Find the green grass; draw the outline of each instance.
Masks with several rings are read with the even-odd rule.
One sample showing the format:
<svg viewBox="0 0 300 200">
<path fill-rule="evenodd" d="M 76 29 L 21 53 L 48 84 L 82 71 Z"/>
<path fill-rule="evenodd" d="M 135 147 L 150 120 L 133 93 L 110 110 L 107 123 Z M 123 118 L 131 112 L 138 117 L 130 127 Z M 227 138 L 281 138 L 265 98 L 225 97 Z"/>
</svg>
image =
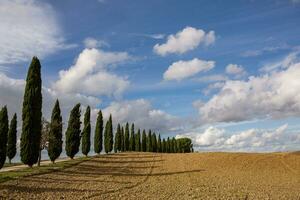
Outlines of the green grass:
<svg viewBox="0 0 300 200">
<path fill-rule="evenodd" d="M 11 171 L 5 172 L 0 173 L 0 183 L 3 182 L 15 179 L 22 177 L 30 176 L 34 175 L 50 173 L 55 171 L 59 171 L 76 165 L 88 160 L 92 158 L 90 157 L 83 157 L 79 158 L 76 158 L 78 159 L 64 161 L 53 164 L 46 165 L 42 166 L 39 167 L 35 166 L 31 168 L 26 168 L 15 171 Z"/>
</svg>

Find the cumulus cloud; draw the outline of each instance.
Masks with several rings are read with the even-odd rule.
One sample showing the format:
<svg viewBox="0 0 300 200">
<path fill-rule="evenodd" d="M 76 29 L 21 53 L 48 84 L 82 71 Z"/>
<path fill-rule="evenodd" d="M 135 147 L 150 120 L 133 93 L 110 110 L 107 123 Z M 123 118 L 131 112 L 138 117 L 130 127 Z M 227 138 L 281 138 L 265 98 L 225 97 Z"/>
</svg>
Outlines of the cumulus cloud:
<svg viewBox="0 0 300 200">
<path fill-rule="evenodd" d="M 184 137 L 190 137 L 193 141 L 194 147 L 199 150 L 216 151 L 259 151 L 257 152 L 265 151 L 269 151 L 294 150 L 293 147 L 300 141 L 298 137 L 297 138 L 298 133 L 288 131 L 288 126 L 289 125 L 285 124 L 275 129 L 271 130 L 250 129 L 235 133 L 231 133 L 223 129 L 218 128 L 214 127 L 209 127 L 203 131 L 196 131 L 178 135 L 176 136 L 177 138 Z"/>
<path fill-rule="evenodd" d="M 152 108 L 152 106 L 150 102 L 144 99 L 136 99 L 138 100 L 124 101 L 112 102 L 109 106 L 103 109 L 103 114 L 104 118 L 108 118 L 109 114 L 112 114 L 113 118 L 115 122 L 123 124 L 127 122 L 134 122 L 137 127 L 144 129 L 152 129 L 156 131 L 169 131 L 179 129 L 181 124 L 180 119 L 176 117 L 169 114 L 161 110 L 156 109 Z"/>
<path fill-rule="evenodd" d="M 187 27 L 182 30 L 178 32 L 174 35 L 172 34 L 168 36 L 166 43 L 162 44 L 156 44 L 153 49 L 156 54 L 163 56 L 173 53 L 182 54 L 186 52 L 194 49 L 200 45 L 201 44 L 208 46 L 214 43 L 215 41 L 215 35 L 214 31 L 210 31 L 206 34 L 204 30 L 191 27 Z"/>
<path fill-rule="evenodd" d="M 246 71 L 244 69 L 241 65 L 233 64 L 229 64 L 226 66 L 226 70 L 225 70 L 227 74 L 234 75 L 238 78 L 239 77 L 246 75 Z"/>
<path fill-rule="evenodd" d="M 215 62 L 213 61 L 209 61 L 201 60 L 197 58 L 192 59 L 194 60 L 185 61 L 181 60 L 173 63 L 168 67 L 167 71 L 165 71 L 163 76 L 165 80 L 175 80 L 179 81 L 186 78 L 193 76 L 199 73 L 199 72 L 203 72 L 211 70 L 215 66 Z"/>
<path fill-rule="evenodd" d="M 81 52 L 73 66 L 66 70 L 61 70 L 59 73 L 59 80 L 55 83 L 53 87 L 60 92 L 73 93 L 80 93 L 88 95 L 102 95 L 113 96 L 117 97 L 121 95 L 125 89 L 129 86 L 129 81 L 124 77 L 119 76 L 109 71 L 114 66 L 130 59 L 130 56 L 125 52 L 107 52 L 97 49 L 94 48 L 90 49 L 85 49 Z"/>
<path fill-rule="evenodd" d="M 226 81 L 224 85 L 217 94 L 212 97 L 209 101 L 198 107 L 200 116 L 203 123 L 216 122 L 235 122 L 260 118 L 281 118 L 295 116 L 300 116 L 300 83 L 299 79 L 300 75 L 300 63 L 296 63 L 284 70 L 271 73 L 256 77 L 252 76 L 246 81 L 230 80 Z"/>
<path fill-rule="evenodd" d="M 67 45 L 64 40 L 60 27 L 55 17 L 55 13 L 52 7 L 48 4 L 33 0 L 0 0 L 0 28 L 0 64 L 7 64 L 30 60 L 34 56 L 38 56 L 41 58 L 58 50 L 69 48 L 75 45 Z"/>
<path fill-rule="evenodd" d="M 50 88 L 43 87 L 42 91 L 43 95 L 43 115 L 49 119 L 54 103 L 57 98 L 59 99 L 64 118 L 65 120 L 71 108 L 77 103 L 82 103 L 83 106 L 90 105 L 95 108 L 101 101 L 100 99 L 95 97 L 82 95 L 83 94 L 74 94 L 60 93 Z M 1 95 L 0 100 L 0 106 L 6 105 L 8 106 L 8 110 L 10 114 L 17 113 L 20 118 L 21 114 L 22 102 L 23 98 L 25 85 L 25 79 L 15 79 L 8 76 L 0 72 L 0 93 L 6 95 Z"/>
</svg>

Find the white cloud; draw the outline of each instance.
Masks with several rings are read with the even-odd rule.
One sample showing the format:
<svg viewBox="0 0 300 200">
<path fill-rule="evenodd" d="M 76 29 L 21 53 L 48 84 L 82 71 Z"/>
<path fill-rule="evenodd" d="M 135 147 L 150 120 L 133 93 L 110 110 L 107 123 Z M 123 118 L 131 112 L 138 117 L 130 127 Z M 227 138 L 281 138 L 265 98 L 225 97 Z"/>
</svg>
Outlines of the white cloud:
<svg viewBox="0 0 300 200">
<path fill-rule="evenodd" d="M 230 80 L 225 82 L 225 85 L 221 88 L 220 92 L 212 97 L 209 101 L 198 107 L 198 108 L 202 123 L 217 122 L 234 122 L 262 118 L 281 118 L 293 116 L 300 116 L 300 83 L 299 79 L 300 75 L 300 63 L 296 63 L 285 70 L 261 76 L 252 76 L 246 81 L 234 81 Z"/>
<path fill-rule="evenodd" d="M 209 84 L 203 91 L 203 92 L 205 95 L 209 95 L 213 90 L 219 89 L 223 87 L 225 83 L 223 82 L 214 82 L 216 83 Z"/>
<path fill-rule="evenodd" d="M 246 51 L 243 53 L 242 54 L 243 57 L 253 57 L 263 55 L 265 53 L 272 52 L 276 52 L 280 50 L 292 49 L 293 47 L 290 46 L 284 43 L 285 44 L 283 44 L 276 46 L 271 46 L 265 47 L 261 49 L 254 50 L 250 50 Z"/>
<path fill-rule="evenodd" d="M 269 63 L 263 66 L 260 70 L 263 71 L 268 72 L 280 69 L 284 69 L 289 67 L 291 65 L 300 61 L 298 57 L 298 56 L 300 53 L 300 51 L 296 51 L 287 55 L 287 56 L 280 60 L 272 63 Z"/>
<path fill-rule="evenodd" d="M 48 4 L 33 0 L 1 0 L 0 5 L 0 64 L 7 64 L 30 60 L 33 56 L 37 56 L 41 58 L 58 50 L 69 48 L 75 45 L 66 45 L 62 36 L 62 32 L 58 23 L 55 17 L 55 13 L 52 7 Z"/>
<path fill-rule="evenodd" d="M 74 93 L 80 93 L 88 95 L 96 95 L 94 96 L 102 95 L 113 96 L 117 97 L 121 95 L 125 89 L 129 86 L 129 81 L 125 77 L 121 77 L 109 71 L 111 67 L 121 63 L 130 59 L 130 56 L 125 52 L 107 52 L 97 49 L 94 48 L 90 49 L 85 49 L 81 52 L 76 61 L 74 65 L 67 70 L 61 70 L 59 73 L 59 80 L 54 84 L 54 88 L 59 92 Z"/>
<path fill-rule="evenodd" d="M 83 42 L 86 48 L 97 48 L 105 46 L 109 46 L 110 45 L 106 42 L 102 40 L 98 40 L 94 38 L 89 37 L 87 38 L 83 41 Z"/>
<path fill-rule="evenodd" d="M 244 68 L 240 65 L 234 64 L 230 64 L 226 66 L 226 73 L 230 74 L 234 74 L 234 75 L 238 74 L 242 74 L 245 73 Z"/>
<path fill-rule="evenodd" d="M 137 127 L 144 129 L 152 129 L 156 131 L 168 131 L 175 130 L 180 128 L 180 120 L 176 117 L 169 114 L 161 110 L 153 109 L 151 103 L 144 99 L 136 99 L 138 100 L 125 101 L 113 102 L 107 107 L 103 111 L 104 118 L 108 118 L 109 114 L 112 114 L 114 122 L 123 124 L 127 122 L 134 122 Z"/>
<path fill-rule="evenodd" d="M 243 66 L 235 64 L 229 64 L 227 65 L 225 70 L 227 74 L 234 75 L 235 75 L 235 78 L 239 78 L 246 75 L 247 74 L 243 67 Z"/>
<path fill-rule="evenodd" d="M 213 61 L 206 61 L 195 58 L 192 60 L 186 61 L 182 61 L 182 60 L 172 63 L 165 72 L 163 76 L 165 80 L 175 80 L 179 81 L 186 78 L 193 76 L 200 72 L 203 72 L 211 70 L 215 66 L 215 62 Z"/>
<path fill-rule="evenodd" d="M 211 31 L 207 33 L 206 34 L 204 30 L 191 27 L 187 27 L 182 30 L 178 32 L 174 35 L 172 34 L 168 36 L 166 43 L 162 44 L 156 44 L 153 49 L 154 49 L 154 52 L 162 56 L 173 53 L 181 54 L 194 49 L 200 45 L 201 44 L 208 46 L 214 43 L 215 41 L 215 35 L 214 31 Z"/>
<path fill-rule="evenodd" d="M 196 131 L 178 135 L 176 136 L 177 138 L 184 137 L 190 137 L 193 141 L 193 145 L 197 150 L 218 151 L 253 151 L 260 152 L 269 151 L 294 150 L 296 145 L 300 141 L 297 137 L 298 133 L 288 131 L 288 126 L 289 125 L 285 124 L 274 130 L 270 130 L 250 129 L 235 133 L 230 133 L 225 130 L 214 127 L 209 127 L 203 131 Z"/>
<path fill-rule="evenodd" d="M 95 107 L 102 101 L 97 98 L 80 94 L 74 94 L 60 93 L 44 86 L 42 92 L 43 94 L 43 115 L 47 118 L 49 118 L 56 99 L 59 98 L 64 119 L 66 119 L 68 113 L 71 109 L 76 103 L 80 103 L 85 106 L 88 105 Z M 8 106 L 8 110 L 10 114 L 17 113 L 20 120 L 21 114 L 22 104 L 25 86 L 25 80 L 21 79 L 17 79 L 11 78 L 0 72 L 0 93 L 5 95 L 0 95 L 0 106 L 6 105 Z"/>
</svg>

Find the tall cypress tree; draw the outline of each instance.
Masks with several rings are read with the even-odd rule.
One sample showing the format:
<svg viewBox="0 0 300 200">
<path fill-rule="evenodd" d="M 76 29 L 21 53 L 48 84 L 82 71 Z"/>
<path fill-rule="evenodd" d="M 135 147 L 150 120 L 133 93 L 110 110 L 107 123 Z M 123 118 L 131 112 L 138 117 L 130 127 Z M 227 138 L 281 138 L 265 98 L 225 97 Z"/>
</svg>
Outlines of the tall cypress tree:
<svg viewBox="0 0 300 200">
<path fill-rule="evenodd" d="M 119 123 L 117 127 L 118 137 L 118 142 L 117 147 L 118 147 L 117 149 L 120 153 L 122 149 L 122 136 L 121 127 Z"/>
<path fill-rule="evenodd" d="M 121 140 L 121 151 L 124 152 L 124 146 L 125 148 L 124 141 L 125 143 L 124 139 L 125 141 L 124 134 L 124 129 L 122 126 L 121 131 L 121 138 L 120 136 Z"/>
<path fill-rule="evenodd" d="M 103 119 L 102 112 L 101 109 L 98 113 L 96 125 L 95 129 L 94 142 L 94 149 L 95 153 L 100 154 L 101 150 L 102 152 L 103 146 Z"/>
<path fill-rule="evenodd" d="M 0 169 L 2 168 L 4 164 L 6 159 L 7 147 L 8 129 L 8 120 L 7 107 L 5 106 L 1 109 L 0 114 Z"/>
<path fill-rule="evenodd" d="M 135 151 L 141 151 L 141 140 L 140 142 L 141 138 L 140 129 L 138 129 L 138 131 L 136 135 L 135 146 Z"/>
<path fill-rule="evenodd" d="M 152 143 L 152 152 L 157 152 L 157 142 L 156 135 L 154 132 L 152 135 L 152 141 L 151 139 Z"/>
<path fill-rule="evenodd" d="M 142 151 L 145 152 L 147 151 L 147 137 L 145 129 L 144 128 L 142 135 L 142 141 L 141 148 L 142 146 Z"/>
<path fill-rule="evenodd" d="M 166 143 L 165 139 L 163 139 L 162 144 L 162 152 L 165 153 L 166 153 Z"/>
<path fill-rule="evenodd" d="M 147 152 L 152 152 L 152 137 L 151 130 L 149 130 L 147 138 Z"/>
<path fill-rule="evenodd" d="M 66 132 L 66 144 L 65 148 L 67 156 L 73 159 L 76 154 L 78 153 L 80 144 L 80 132 L 81 134 L 80 127 L 81 124 L 80 119 L 81 114 L 80 111 L 80 103 L 77 103 L 71 111 Z"/>
<path fill-rule="evenodd" d="M 127 151 L 129 150 L 129 125 L 127 121 L 125 128 L 125 132 L 124 145 L 124 150 Z"/>
<path fill-rule="evenodd" d="M 135 151 L 135 134 L 134 127 L 134 123 L 132 123 L 131 128 L 130 142 L 130 146 L 129 147 L 130 151 Z"/>
<path fill-rule="evenodd" d="M 107 153 L 112 151 L 113 147 L 113 133 L 112 116 L 110 115 L 109 119 L 106 124 L 104 137 L 105 151 Z"/>
<path fill-rule="evenodd" d="M 114 145 L 114 151 L 115 153 L 119 151 L 120 151 L 121 146 L 120 148 L 121 141 L 120 140 L 121 131 L 120 124 L 118 124 L 117 129 L 115 136 Z"/>
<path fill-rule="evenodd" d="M 62 143 L 63 145 L 62 136 L 62 131 L 63 125 L 60 107 L 59 102 L 60 101 L 56 100 L 52 113 L 50 125 L 49 138 L 48 151 L 48 155 L 51 161 L 54 162 L 60 155 L 62 151 Z"/>
<path fill-rule="evenodd" d="M 38 161 L 40 145 L 41 134 L 42 102 L 42 93 L 41 66 L 39 61 L 37 57 L 33 57 L 32 61 L 28 70 L 25 89 L 23 102 L 22 117 L 22 131 L 20 147 L 20 151 L 21 161 L 25 164 L 29 165 L 30 167 Z"/>
<path fill-rule="evenodd" d="M 90 140 L 91 131 L 90 116 L 90 106 L 87 106 L 86 111 L 84 117 L 84 127 L 82 133 L 82 153 L 86 156 L 87 156 L 90 150 L 91 141 Z"/>
<path fill-rule="evenodd" d="M 170 140 L 168 136 L 166 143 L 166 152 L 169 153 L 170 153 Z"/>
<path fill-rule="evenodd" d="M 16 113 L 15 113 L 10 123 L 10 126 L 8 134 L 7 147 L 7 156 L 9 160 L 9 164 L 11 164 L 11 160 L 13 159 L 16 154 L 16 150 L 17 134 L 17 117 Z"/>
<path fill-rule="evenodd" d="M 162 147 L 160 134 L 158 135 L 157 144 L 157 152 L 162 152 Z"/>
</svg>

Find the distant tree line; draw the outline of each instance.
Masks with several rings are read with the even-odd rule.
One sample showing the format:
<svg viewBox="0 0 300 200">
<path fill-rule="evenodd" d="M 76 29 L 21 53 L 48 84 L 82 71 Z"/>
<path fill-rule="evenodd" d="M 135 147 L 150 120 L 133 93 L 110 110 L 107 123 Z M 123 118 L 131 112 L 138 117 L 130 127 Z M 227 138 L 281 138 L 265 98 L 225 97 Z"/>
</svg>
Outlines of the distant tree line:
<svg viewBox="0 0 300 200">
<path fill-rule="evenodd" d="M 20 153 L 21 161 L 31 167 L 33 164 L 40 163 L 42 150 L 47 149 L 50 160 L 54 163 L 62 152 L 63 146 L 63 124 L 60 107 L 59 100 L 56 101 L 52 111 L 51 121 L 47 122 L 42 116 L 42 91 L 41 68 L 40 61 L 34 56 L 28 70 L 24 95 L 22 113 L 22 132 L 20 140 Z M 127 123 L 124 127 L 118 124 L 114 135 L 113 130 L 113 123 L 111 114 L 104 127 L 103 115 L 100 109 L 97 116 L 94 138 L 94 151 L 98 154 L 104 150 L 106 154 L 114 151 L 115 153 L 120 152 L 134 151 L 141 152 L 178 153 L 184 153 L 193 152 L 192 141 L 188 138 L 175 139 L 174 137 L 165 139 L 150 130 L 135 130 L 134 124 Z M 82 153 L 86 156 L 89 154 L 91 145 L 91 126 L 90 117 L 91 111 L 88 105 L 85 111 L 82 132 L 81 129 L 81 115 L 80 102 L 71 109 L 65 136 L 65 149 L 67 156 L 73 159 L 75 155 L 79 152 L 80 144 Z M 9 164 L 16 154 L 17 132 L 17 115 L 14 114 L 9 125 L 7 106 L 4 106 L 0 111 L 0 169 L 2 168 L 8 156 Z"/>
</svg>

